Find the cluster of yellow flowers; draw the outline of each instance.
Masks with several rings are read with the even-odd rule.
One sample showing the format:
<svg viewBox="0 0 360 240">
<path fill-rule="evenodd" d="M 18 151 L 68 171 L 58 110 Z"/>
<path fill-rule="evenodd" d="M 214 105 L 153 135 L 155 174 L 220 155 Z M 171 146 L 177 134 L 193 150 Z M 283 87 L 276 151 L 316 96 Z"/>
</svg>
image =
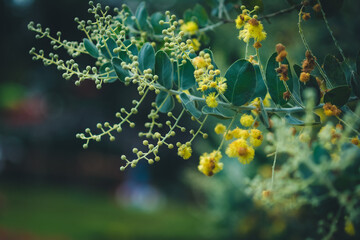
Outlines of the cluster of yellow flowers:
<svg viewBox="0 0 360 240">
<path fill-rule="evenodd" d="M 210 153 L 211 154 L 205 153 L 201 156 L 200 157 L 200 162 L 198 166 L 198 170 L 207 176 L 212 176 L 217 173 L 223 169 L 223 163 L 219 161 L 222 157 L 222 156 L 221 152 L 216 150 Z"/>
<path fill-rule="evenodd" d="M 257 15 L 255 15 L 251 16 L 252 13 L 257 10 L 256 6 L 253 11 L 250 11 L 243 6 L 242 7 L 242 13 L 238 16 L 236 20 L 235 19 L 236 26 L 238 29 L 242 29 L 239 33 L 239 39 L 244 41 L 244 42 L 248 43 L 251 38 L 254 39 L 254 47 L 256 48 L 260 48 L 261 46 L 260 42 L 264 40 L 264 38 L 265 40 L 267 35 L 261 22 L 257 20 Z"/>
<path fill-rule="evenodd" d="M 255 120 L 252 115 L 243 114 L 240 120 L 241 125 L 249 129 L 242 129 L 237 127 L 230 131 L 225 132 L 225 126 L 221 124 L 217 124 L 214 131 L 218 134 L 224 134 L 225 140 L 236 139 L 232 142 L 231 142 L 226 150 L 226 154 L 230 157 L 237 157 L 240 162 L 244 164 L 250 163 L 254 158 L 255 152 L 254 147 L 258 147 L 262 144 L 263 138 L 262 132 L 254 127 L 256 121 Z"/>
<path fill-rule="evenodd" d="M 206 102 L 208 106 L 214 108 L 218 106 L 217 98 L 219 94 L 223 94 L 227 88 L 226 79 L 220 76 L 220 70 L 218 69 L 214 70 L 214 66 L 211 62 L 211 58 L 210 54 L 205 52 L 201 51 L 198 57 L 193 58 L 192 62 L 195 68 L 194 75 L 198 85 L 198 90 L 208 95 L 206 97 Z"/>
<path fill-rule="evenodd" d="M 178 155 L 184 159 L 186 160 L 190 158 L 192 154 L 192 149 L 190 145 L 189 143 L 189 145 L 185 144 L 178 144 L 179 146 L 178 151 Z"/>
<path fill-rule="evenodd" d="M 199 28 L 197 23 L 193 21 L 184 22 L 183 20 L 179 20 L 179 22 L 181 25 L 180 30 L 186 35 L 192 36 L 197 34 Z M 198 39 L 196 38 L 192 38 L 186 43 L 194 49 L 194 51 L 198 51 L 199 50 L 201 45 Z"/>
</svg>

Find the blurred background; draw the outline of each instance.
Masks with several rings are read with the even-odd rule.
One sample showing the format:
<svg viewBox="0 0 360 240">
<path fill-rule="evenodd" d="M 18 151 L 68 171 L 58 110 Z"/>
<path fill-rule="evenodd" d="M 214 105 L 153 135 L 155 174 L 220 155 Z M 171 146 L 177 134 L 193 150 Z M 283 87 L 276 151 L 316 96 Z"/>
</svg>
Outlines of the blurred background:
<svg viewBox="0 0 360 240">
<path fill-rule="evenodd" d="M 284 217 L 275 212 L 266 213 L 259 209 L 242 190 L 243 179 L 256 173 L 269 174 L 270 163 L 261 152 L 257 153 L 255 164 L 242 166 L 236 162 L 225 159 L 225 170 L 211 179 L 196 171 L 199 154 L 214 147 L 218 139 L 210 133 L 210 141 L 198 140 L 192 158 L 187 161 L 180 159 L 175 151 L 161 150 L 162 161 L 151 166 L 142 162 L 137 168 L 119 172 L 121 154 L 129 154 L 132 148 L 138 146 L 141 142 L 137 135 L 138 130 L 127 128 L 113 143 L 105 139 L 99 143 L 91 143 L 88 150 L 82 150 L 82 141 L 75 138 L 76 133 L 83 132 L 86 127 L 95 128 L 97 122 L 115 122 L 114 114 L 122 107 L 130 106 L 132 100 L 136 95 L 136 89 L 124 87 L 119 81 L 105 86 L 99 92 L 90 81 L 77 88 L 72 81 L 65 81 L 55 67 L 44 67 L 42 63 L 32 61 L 28 51 L 34 46 L 38 49 L 44 49 L 45 53 L 52 51 L 48 40 L 35 40 L 34 33 L 27 30 L 28 21 L 33 21 L 51 29 L 53 33 L 61 31 L 64 39 L 81 41 L 84 36 L 76 28 L 73 18 L 89 19 L 87 0 L 65 0 L 59 1 L 37 0 L 0 0 L 1 51 L 0 106 L 0 240 L 74 239 L 78 240 L 135 239 L 241 239 L 304 239 L 307 232 L 314 230 L 311 221 L 306 224 L 301 220 L 309 218 L 305 211 Z M 287 47 L 290 62 L 299 64 L 304 57 L 304 50 L 297 28 L 298 12 L 294 11 L 262 22 L 268 35 L 261 52 L 263 63 L 274 51 L 275 44 L 281 42 Z M 330 25 L 349 59 L 353 60 L 360 47 L 359 34 L 359 1 L 344 0 L 340 7 L 334 3 L 327 10 Z M 244 57 L 245 45 L 237 39 L 238 32 L 233 24 L 227 24 L 208 33 L 210 45 L 218 65 L 224 73 L 234 60 Z M 310 10 L 312 19 L 304 23 L 304 32 L 320 63 L 326 54 L 338 54 L 320 17 Z M 149 13 L 169 10 L 181 17 L 183 12 L 199 3 L 209 10 L 209 1 L 171 0 L 146 0 Z M 299 1 L 274 0 L 264 2 L 264 15 L 289 7 L 289 2 L 299 3 Z M 134 12 L 139 1 L 101 0 L 101 4 L 120 8 L 122 3 L 127 3 Z M 147 114 L 146 109 L 138 117 L 138 121 L 143 121 Z M 82 64 L 91 64 L 92 59 L 80 58 Z M 208 127 L 209 134 L 216 121 Z M 235 4 L 241 5 L 241 1 L 231 1 Z M 301 233 L 294 235 L 294 231 Z"/>
</svg>

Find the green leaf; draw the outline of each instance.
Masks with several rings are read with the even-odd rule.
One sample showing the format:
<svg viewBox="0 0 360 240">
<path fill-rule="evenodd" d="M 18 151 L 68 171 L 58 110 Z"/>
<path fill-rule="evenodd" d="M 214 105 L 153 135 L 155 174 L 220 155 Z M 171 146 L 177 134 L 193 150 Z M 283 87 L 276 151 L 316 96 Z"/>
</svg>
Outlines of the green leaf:
<svg viewBox="0 0 360 240">
<path fill-rule="evenodd" d="M 325 94 L 324 99 L 324 103 L 330 102 L 332 104 L 338 106 L 336 107 L 340 107 L 346 104 L 351 94 L 351 90 L 350 90 L 349 86 L 339 86 L 337 87 L 332 89 Z"/>
<path fill-rule="evenodd" d="M 304 93 L 306 89 L 312 89 L 315 93 L 315 105 L 317 105 L 320 103 L 321 97 L 321 93 L 320 88 L 314 76 L 310 75 L 310 80 L 306 83 L 300 82 L 299 80 L 300 90 L 300 96 L 302 101 L 304 102 L 305 98 Z M 300 76 L 302 68 L 298 65 L 295 64 L 293 67 L 296 74 L 299 79 L 300 79 Z"/>
<path fill-rule="evenodd" d="M 107 72 L 107 75 L 104 75 L 107 77 L 104 82 L 107 83 L 111 83 L 116 81 L 117 80 L 117 76 L 115 72 L 112 70 L 114 70 L 113 65 L 109 62 L 108 62 L 104 64 L 100 67 L 99 72 L 101 74 L 106 74 Z M 106 72 L 106 68 L 109 68 L 108 72 L 107 70 Z"/>
<path fill-rule="evenodd" d="M 259 12 L 263 12 L 264 7 L 263 0 L 242 0 L 242 5 L 245 5 L 247 9 L 251 11 L 255 6 L 259 6 Z"/>
<path fill-rule="evenodd" d="M 121 65 L 122 60 L 118 58 L 112 58 L 112 65 L 114 69 L 116 74 L 120 80 L 120 81 L 125 82 L 125 78 L 130 76 L 129 73 L 129 71 L 122 68 Z"/>
<path fill-rule="evenodd" d="M 131 10 L 127 5 L 125 5 L 124 12 L 129 14 L 130 15 L 126 18 L 125 23 L 126 26 L 132 27 L 136 25 L 134 19 L 133 21 L 132 16 L 134 16 L 134 15 Z"/>
<path fill-rule="evenodd" d="M 360 98 L 360 78 L 358 74 L 354 72 L 351 75 L 351 84 L 352 90 L 355 96 L 358 96 L 356 97 Z"/>
<path fill-rule="evenodd" d="M 188 22 L 192 20 L 191 19 L 193 15 L 193 13 L 191 9 L 187 9 L 187 11 L 186 9 L 183 15 L 184 22 Z"/>
<path fill-rule="evenodd" d="M 136 18 L 140 26 L 141 30 L 145 30 L 148 26 L 147 20 L 148 16 L 148 14 L 146 8 L 146 4 L 144 1 L 139 4 L 135 13 Z"/>
<path fill-rule="evenodd" d="M 139 67 L 141 71 L 143 71 L 147 69 L 152 69 L 154 72 L 155 62 L 155 53 L 154 49 L 151 45 L 151 44 L 147 42 L 147 43 L 144 44 L 139 53 L 139 59 L 138 57 Z"/>
<path fill-rule="evenodd" d="M 260 116 L 260 121 L 263 123 L 266 128 L 269 128 L 270 127 L 269 118 L 267 113 L 263 104 L 263 101 L 261 97 L 260 99 L 260 113 L 259 118 Z"/>
<path fill-rule="evenodd" d="M 165 15 L 164 15 L 160 12 L 156 12 L 151 16 L 151 20 L 150 21 L 153 27 L 155 34 L 162 34 L 162 29 L 163 31 L 166 27 L 164 23 L 164 25 L 161 25 L 159 24 L 160 20 L 166 21 Z"/>
<path fill-rule="evenodd" d="M 196 4 L 193 10 L 193 12 L 192 12 L 195 17 L 197 17 L 197 18 L 199 25 L 203 27 L 204 26 L 208 23 L 208 16 L 206 11 L 201 5 L 197 4 Z"/>
<path fill-rule="evenodd" d="M 165 113 L 169 112 L 174 108 L 175 104 L 174 98 L 171 95 L 164 91 L 161 91 L 156 97 L 155 101 L 158 108 L 160 108 L 159 111 L 163 113 Z"/>
<path fill-rule="evenodd" d="M 96 45 L 92 43 L 89 39 L 85 38 L 83 40 L 84 46 L 86 50 L 92 57 L 97 58 L 99 57 L 99 51 L 96 46 Z"/>
<path fill-rule="evenodd" d="M 158 51 L 155 56 L 155 74 L 159 77 L 158 80 L 159 84 L 166 88 L 167 89 L 171 89 L 173 84 L 172 80 L 173 68 L 172 64 L 169 57 L 168 56 L 164 51 Z"/>
<path fill-rule="evenodd" d="M 289 124 L 299 126 L 303 126 L 306 124 L 303 121 L 298 119 L 294 117 L 289 114 L 286 114 L 285 117 L 285 119 Z"/>
<path fill-rule="evenodd" d="M 138 50 L 135 44 L 132 44 L 130 40 L 125 40 L 123 43 L 134 56 L 138 56 Z M 120 51 L 119 54 L 120 59 L 127 63 L 131 63 L 132 61 L 128 55 L 127 51 L 124 50 L 126 49 L 121 49 L 124 51 Z"/>
<path fill-rule="evenodd" d="M 189 99 L 188 95 L 184 93 L 182 93 L 179 95 L 183 106 L 191 115 L 198 119 L 199 118 L 201 117 L 202 113 L 202 112 L 197 109 L 194 101 Z"/>
<path fill-rule="evenodd" d="M 114 53 L 113 50 L 118 47 L 117 46 L 116 42 L 110 37 L 105 41 L 106 46 L 104 46 L 101 48 L 101 52 L 104 57 L 110 60 L 112 57 L 116 57 L 117 54 Z M 109 53 L 110 50 L 110 55 Z"/>
<path fill-rule="evenodd" d="M 221 106 L 219 106 L 215 108 L 211 108 L 207 106 L 204 106 L 202 109 L 202 113 L 206 115 L 210 115 L 216 117 L 220 119 L 230 119 L 234 117 L 234 111 L 227 109 Z"/>
<path fill-rule="evenodd" d="M 267 63 L 266 72 L 266 76 L 267 84 L 269 89 L 269 93 L 271 97 L 275 104 L 283 106 L 287 103 L 287 101 L 283 99 L 283 93 L 286 92 L 286 88 L 284 85 L 283 81 L 281 81 L 275 69 L 279 67 L 279 63 L 275 61 L 277 54 L 278 53 L 273 53 L 275 54 L 272 54 Z M 293 80 L 289 63 L 287 59 L 286 58 L 283 62 L 283 64 L 288 64 L 288 74 L 289 80 L 287 81 L 286 82 L 291 92 L 292 92 L 293 88 Z"/>
<path fill-rule="evenodd" d="M 330 81 L 333 86 L 332 87 L 342 86 L 347 84 L 346 78 L 343 70 L 339 62 L 335 57 L 331 55 L 327 55 L 325 58 L 324 63 L 324 69 Z"/>
<path fill-rule="evenodd" d="M 180 86 L 182 90 L 186 90 L 194 86 L 196 81 L 194 76 L 194 72 L 195 70 L 191 62 L 187 59 L 185 64 L 184 64 L 179 67 L 180 75 Z"/>
<path fill-rule="evenodd" d="M 209 54 L 211 59 L 211 63 L 214 67 L 214 70 L 218 69 L 218 68 L 215 62 L 214 61 L 213 52 L 209 49 L 205 49 L 202 51 L 206 54 L 207 52 Z"/>
<path fill-rule="evenodd" d="M 256 88 L 254 93 L 251 99 L 256 99 L 254 98 L 261 97 L 263 99 L 264 99 L 267 93 L 267 91 L 266 86 L 262 77 L 261 70 L 260 72 L 260 67 L 258 65 L 254 65 L 254 67 L 256 75 Z"/>
<path fill-rule="evenodd" d="M 227 82 L 227 89 L 224 94 L 224 95 L 232 104 L 236 106 L 240 106 L 248 102 L 251 98 L 255 91 L 256 87 L 256 76 L 254 67 L 251 63 L 244 59 L 240 59 L 233 63 L 228 69 L 225 75 Z"/>
</svg>

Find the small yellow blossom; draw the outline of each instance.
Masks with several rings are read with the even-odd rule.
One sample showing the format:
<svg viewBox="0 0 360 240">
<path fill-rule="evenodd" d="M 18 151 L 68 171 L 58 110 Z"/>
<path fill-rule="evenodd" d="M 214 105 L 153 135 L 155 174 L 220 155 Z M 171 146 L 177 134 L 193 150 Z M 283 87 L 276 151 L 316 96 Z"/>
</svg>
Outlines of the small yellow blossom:
<svg viewBox="0 0 360 240">
<path fill-rule="evenodd" d="M 203 57 L 199 56 L 195 57 L 192 61 L 193 65 L 198 69 L 207 67 L 208 65 L 208 64 Z"/>
<path fill-rule="evenodd" d="M 249 42 L 250 38 L 252 38 L 257 42 L 259 42 L 265 39 L 266 37 L 266 32 L 263 31 L 263 26 L 260 21 L 256 20 L 257 19 L 252 18 L 244 25 L 244 29 L 240 31 L 239 35 L 239 39 L 242 40 L 247 43 Z"/>
<path fill-rule="evenodd" d="M 211 93 L 206 97 L 206 103 L 209 107 L 214 108 L 216 108 L 218 105 L 218 103 L 216 99 L 215 92 Z"/>
<path fill-rule="evenodd" d="M 266 107 L 270 107 L 271 105 L 270 99 L 271 99 L 270 95 L 271 94 L 267 93 L 263 101 L 263 105 Z"/>
<path fill-rule="evenodd" d="M 197 23 L 193 21 L 188 21 L 190 22 L 187 22 L 181 25 L 180 30 L 186 33 L 187 34 L 194 35 L 198 31 L 198 27 Z"/>
<path fill-rule="evenodd" d="M 254 122 L 254 119 L 252 115 L 243 114 L 240 120 L 240 123 L 245 127 L 251 127 Z"/>
<path fill-rule="evenodd" d="M 236 127 L 233 131 L 232 129 L 232 134 L 234 138 L 241 138 L 245 140 L 249 137 L 249 132 L 247 130 L 241 129 L 237 127 L 237 129 Z"/>
<path fill-rule="evenodd" d="M 250 16 L 249 16 L 246 14 L 240 14 L 235 21 L 236 25 L 236 28 L 239 29 L 243 27 L 248 20 L 250 20 Z"/>
<path fill-rule="evenodd" d="M 357 146 L 358 147 L 360 147 L 360 141 L 358 137 L 355 137 L 351 139 L 351 143 Z"/>
<path fill-rule="evenodd" d="M 221 152 L 217 151 L 213 151 L 211 154 L 205 153 L 201 156 L 200 157 L 200 162 L 198 166 L 198 170 L 207 176 L 212 176 L 217 173 L 223 169 L 223 163 L 219 162 L 222 157 L 222 156 Z"/>
<path fill-rule="evenodd" d="M 224 125 L 220 123 L 218 123 L 215 128 L 214 130 L 216 134 L 222 134 L 224 133 L 226 129 L 225 125 Z"/>
<path fill-rule="evenodd" d="M 351 236 L 354 236 L 356 232 L 355 231 L 354 225 L 353 224 L 350 220 L 346 220 L 344 229 L 347 234 Z"/>
<path fill-rule="evenodd" d="M 255 147 L 257 147 L 261 145 L 262 144 L 263 136 L 261 131 L 257 129 L 251 129 L 250 132 L 250 143 Z"/>
<path fill-rule="evenodd" d="M 222 94 L 226 91 L 227 87 L 226 79 L 223 77 L 218 77 L 216 78 L 217 86 L 216 88 L 220 95 L 221 94 Z"/>
<path fill-rule="evenodd" d="M 229 144 L 228 148 L 226 150 L 226 154 L 230 157 L 237 157 L 239 161 L 243 164 L 247 164 L 251 162 L 254 158 L 255 152 L 253 148 L 247 145 L 247 144 L 246 140 L 242 139 L 238 139 Z"/>
<path fill-rule="evenodd" d="M 193 38 L 191 40 L 190 46 L 195 50 L 193 51 L 197 51 L 199 50 L 201 45 L 199 41 L 197 40 L 199 39 Z"/>
<path fill-rule="evenodd" d="M 184 159 L 185 159 L 185 160 L 190 158 L 192 153 L 192 151 L 191 147 L 184 144 L 182 145 L 178 148 L 178 155 Z"/>
<path fill-rule="evenodd" d="M 225 140 L 229 140 L 233 139 L 234 136 L 233 136 L 231 131 L 229 131 L 225 134 L 224 138 L 225 136 Z"/>
</svg>

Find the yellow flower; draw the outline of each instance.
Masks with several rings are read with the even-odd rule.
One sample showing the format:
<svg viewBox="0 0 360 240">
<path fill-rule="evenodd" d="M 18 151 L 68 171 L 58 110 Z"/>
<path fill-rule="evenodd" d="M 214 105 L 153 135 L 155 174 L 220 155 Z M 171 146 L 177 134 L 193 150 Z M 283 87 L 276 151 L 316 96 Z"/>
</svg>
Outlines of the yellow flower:
<svg viewBox="0 0 360 240">
<path fill-rule="evenodd" d="M 208 64 L 203 57 L 199 56 L 197 57 L 195 57 L 192 61 L 193 65 L 197 68 L 199 69 L 200 68 L 204 68 L 208 66 Z"/>
<path fill-rule="evenodd" d="M 270 100 L 271 98 L 269 93 L 267 93 L 263 101 L 263 105 L 266 107 L 270 107 L 271 105 Z"/>
<path fill-rule="evenodd" d="M 186 33 L 187 34 L 194 35 L 198 31 L 198 27 L 197 23 L 193 22 L 194 21 L 191 21 L 187 22 L 181 25 L 180 30 Z"/>
<path fill-rule="evenodd" d="M 235 21 L 236 25 L 236 28 L 239 29 L 243 27 L 248 20 L 250 20 L 250 17 L 246 14 L 240 14 Z"/>
<path fill-rule="evenodd" d="M 251 129 L 250 134 L 250 143 L 255 147 L 257 147 L 261 145 L 262 144 L 263 136 L 261 131 L 257 129 Z"/>
<path fill-rule="evenodd" d="M 218 105 L 218 103 L 216 99 L 215 92 L 211 93 L 206 97 L 206 103 L 209 107 L 214 108 L 216 108 Z"/>
<path fill-rule="evenodd" d="M 246 140 L 242 139 L 237 139 L 230 144 L 226 150 L 226 154 L 230 157 L 237 157 L 239 161 L 243 164 L 247 164 L 251 162 L 254 158 L 255 152 L 253 148 L 247 145 L 247 144 Z"/>
<path fill-rule="evenodd" d="M 201 45 L 200 43 L 196 38 L 192 38 L 191 41 L 190 46 L 195 50 L 193 51 L 197 51 L 199 50 Z"/>
<path fill-rule="evenodd" d="M 218 123 L 215 128 L 214 130 L 216 134 L 221 134 L 225 132 L 226 128 L 223 124 L 219 123 Z"/>
<path fill-rule="evenodd" d="M 248 127 L 252 126 L 253 122 L 254 124 L 254 119 L 252 115 L 243 114 L 240 120 L 240 122 L 244 127 Z"/>
<path fill-rule="evenodd" d="M 211 154 L 205 153 L 201 156 L 200 157 L 200 162 L 198 166 L 198 170 L 207 176 L 212 176 L 223 169 L 223 163 L 219 162 L 222 157 L 221 153 L 218 151 L 213 151 Z"/>
<path fill-rule="evenodd" d="M 223 77 L 218 77 L 216 78 L 217 86 L 216 88 L 220 95 L 221 94 L 222 94 L 226 91 L 227 87 L 226 79 Z"/>
<path fill-rule="evenodd" d="M 259 42 L 265 39 L 266 37 L 266 32 L 263 31 L 263 26 L 260 21 L 256 20 L 257 19 L 252 18 L 245 24 L 244 29 L 239 32 L 239 39 L 242 40 L 247 43 L 249 42 L 250 38 L 252 38 L 257 42 Z"/>
<path fill-rule="evenodd" d="M 225 137 L 225 140 L 229 140 L 233 139 L 233 136 L 231 131 L 230 131 L 226 133 L 224 137 Z"/>
<path fill-rule="evenodd" d="M 178 148 L 178 155 L 184 159 L 185 159 L 185 160 L 190 158 L 192 153 L 192 151 L 191 147 L 184 144 L 182 145 Z"/>
<path fill-rule="evenodd" d="M 354 226 L 352 222 L 348 220 L 347 219 L 345 225 L 344 229 L 347 234 L 351 236 L 354 236 L 355 234 L 355 230 Z"/>
<path fill-rule="evenodd" d="M 355 137 L 351 139 L 351 143 L 357 146 L 358 147 L 360 147 L 360 141 L 358 137 Z"/>
<path fill-rule="evenodd" d="M 241 138 L 245 140 L 249 137 L 249 132 L 247 130 L 241 129 L 237 127 L 238 128 L 235 128 L 232 132 L 233 137 L 236 138 Z"/>
</svg>

